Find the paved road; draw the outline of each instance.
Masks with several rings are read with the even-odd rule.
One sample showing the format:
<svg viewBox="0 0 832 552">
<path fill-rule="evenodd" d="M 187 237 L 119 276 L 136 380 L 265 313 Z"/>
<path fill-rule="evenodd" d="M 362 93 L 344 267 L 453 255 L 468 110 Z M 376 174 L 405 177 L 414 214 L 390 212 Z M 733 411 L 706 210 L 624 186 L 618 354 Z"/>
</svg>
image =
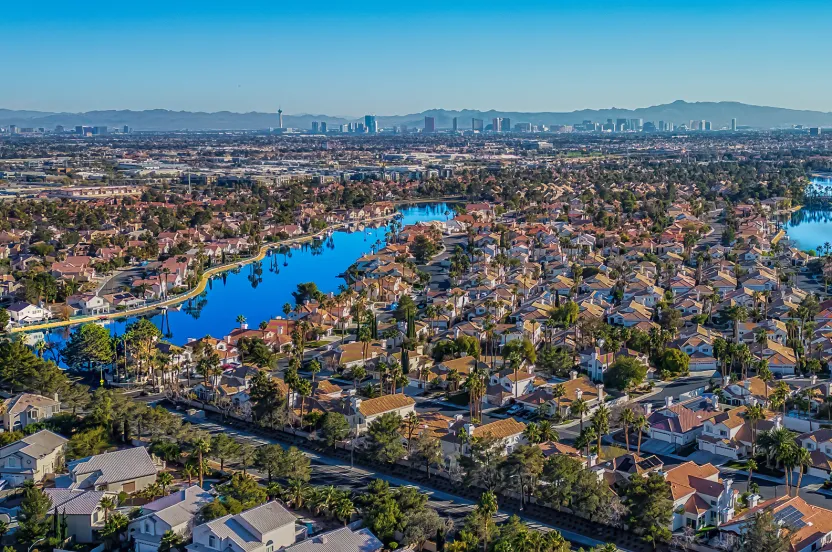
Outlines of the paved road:
<svg viewBox="0 0 832 552">
<path fill-rule="evenodd" d="M 360 493 L 374 480 L 379 479 L 387 481 L 393 486 L 417 486 L 407 480 L 344 465 L 340 460 L 312 453 L 306 452 L 311 460 L 311 485 L 330 485 Z M 472 501 L 434 489 L 424 485 L 418 485 L 418 489 L 429 496 L 428 504 L 438 512 L 440 516 L 452 519 L 458 528 L 464 519 L 474 506 Z M 275 440 L 259 436 L 249 432 L 207 420 L 188 419 L 192 423 L 211 434 L 224 433 L 232 437 L 239 442 L 250 444 L 255 447 L 267 444 L 282 444 Z M 575 544 L 592 547 L 603 543 L 602 542 L 569 532 L 561 530 L 561 534 Z M 523 520 L 532 528 L 543 532 L 552 531 L 554 527 L 528 519 Z M 498 521 L 505 521 L 509 515 L 501 510 L 495 517 Z"/>
</svg>

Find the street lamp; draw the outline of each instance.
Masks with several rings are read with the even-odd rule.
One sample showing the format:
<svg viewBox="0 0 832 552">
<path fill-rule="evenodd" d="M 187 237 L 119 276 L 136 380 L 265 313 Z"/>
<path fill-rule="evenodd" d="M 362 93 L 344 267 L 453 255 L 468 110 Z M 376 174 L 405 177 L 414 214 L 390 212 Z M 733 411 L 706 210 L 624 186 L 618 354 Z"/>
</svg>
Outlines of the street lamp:
<svg viewBox="0 0 832 552">
<path fill-rule="evenodd" d="M 29 547 L 27 552 L 31 552 L 34 546 L 41 542 L 45 541 L 48 538 L 45 536 L 33 542 Z"/>
</svg>

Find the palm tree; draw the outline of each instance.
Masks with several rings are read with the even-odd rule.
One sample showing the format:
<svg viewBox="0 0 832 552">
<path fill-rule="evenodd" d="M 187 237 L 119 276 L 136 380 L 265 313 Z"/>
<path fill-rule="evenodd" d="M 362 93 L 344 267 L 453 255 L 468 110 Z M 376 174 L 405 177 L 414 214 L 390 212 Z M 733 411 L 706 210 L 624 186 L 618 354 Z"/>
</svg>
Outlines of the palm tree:
<svg viewBox="0 0 832 552">
<path fill-rule="evenodd" d="M 105 525 L 109 519 L 109 513 L 117 508 L 117 498 L 109 495 L 105 495 L 100 499 L 99 505 L 104 512 L 105 518 Z"/>
<path fill-rule="evenodd" d="M 746 466 L 746 470 L 748 471 L 748 475 L 747 488 L 750 488 L 751 482 L 752 482 L 753 472 L 758 469 L 758 465 L 753 457 L 747 461 Z"/>
<path fill-rule="evenodd" d="M 796 486 L 795 487 L 795 496 L 798 496 L 801 483 L 806 467 L 812 466 L 812 461 L 811 456 L 808 450 L 802 447 L 795 447 L 794 464 L 799 470 L 799 474 Z"/>
<path fill-rule="evenodd" d="M 526 426 L 523 432 L 523 435 L 530 444 L 537 444 L 541 442 L 541 438 L 538 426 L 535 422 L 529 422 Z"/>
<path fill-rule="evenodd" d="M 748 407 L 746 413 L 746 419 L 751 425 L 751 451 L 752 459 L 756 454 L 756 430 L 758 421 L 765 419 L 765 412 L 763 406 L 759 404 L 755 404 Z"/>
<path fill-rule="evenodd" d="M 210 450 L 210 444 L 207 439 L 200 437 L 193 442 L 193 451 L 197 453 L 198 458 L 198 462 L 197 466 L 198 470 L 198 478 L 200 487 L 202 487 L 204 483 L 204 472 L 203 455 L 207 454 Z"/>
<path fill-rule="evenodd" d="M 580 430 L 583 431 L 584 425 L 584 416 L 589 412 L 589 408 L 585 401 L 581 398 L 578 398 L 574 401 L 573 401 L 570 407 L 570 412 L 573 417 L 580 417 Z"/>
<path fill-rule="evenodd" d="M 555 441 L 559 440 L 559 435 L 552 425 L 548 420 L 543 420 L 537 424 L 538 429 L 540 436 L 541 442 Z"/>
<path fill-rule="evenodd" d="M 289 501 L 295 509 L 302 509 L 305 501 L 309 496 L 310 487 L 304 482 L 300 480 L 294 479 L 289 482 L 287 490 Z"/>
<path fill-rule="evenodd" d="M 635 420 L 633 424 L 634 429 L 636 429 L 638 433 L 637 452 L 640 456 L 640 449 L 642 440 L 642 436 L 643 432 L 649 429 L 649 423 L 647 419 L 644 415 L 639 415 Z"/>
<path fill-rule="evenodd" d="M 561 383 L 552 386 L 552 396 L 556 401 L 558 418 L 561 416 L 561 399 L 566 395 L 566 389 L 565 384 Z"/>
<path fill-rule="evenodd" d="M 591 420 L 593 428 L 596 433 L 598 455 L 601 456 L 601 445 L 602 437 L 608 433 L 610 428 L 609 422 L 610 416 L 610 410 L 604 405 L 600 405 L 593 415 Z"/>
<path fill-rule="evenodd" d="M 342 497 L 335 505 L 333 511 L 336 517 L 344 522 L 345 528 L 352 516 L 356 511 L 352 501 L 346 497 Z"/>
<path fill-rule="evenodd" d="M 631 408 L 627 407 L 621 413 L 620 417 L 620 421 L 623 426 L 625 441 L 625 445 L 628 452 L 630 451 L 629 442 L 629 426 L 635 422 L 636 418 L 635 412 Z"/>
<path fill-rule="evenodd" d="M 183 468 L 181 472 L 182 476 L 187 478 L 189 486 L 192 484 L 192 479 L 197 475 L 197 471 L 194 465 L 188 462 Z"/>
<path fill-rule="evenodd" d="M 173 477 L 171 473 L 167 472 L 163 472 L 158 475 L 157 479 L 157 483 L 161 486 L 163 495 L 167 495 L 166 491 L 167 487 L 173 483 Z"/>
<path fill-rule="evenodd" d="M 518 390 L 519 386 L 517 384 L 518 379 L 517 378 L 518 371 L 522 364 L 522 359 L 518 351 L 512 351 L 508 356 L 507 360 L 514 374 L 514 379 L 513 383 L 514 391 L 514 397 L 517 398 L 518 396 Z"/>
<path fill-rule="evenodd" d="M 734 331 L 734 343 L 739 342 L 739 323 L 747 321 L 748 316 L 747 310 L 744 306 L 738 305 L 733 305 L 725 309 L 725 314 L 727 318 L 733 321 Z"/>
<path fill-rule="evenodd" d="M 239 314 L 236 318 L 236 321 L 239 325 L 242 330 L 243 325 L 246 323 L 247 319 L 243 314 Z"/>
</svg>

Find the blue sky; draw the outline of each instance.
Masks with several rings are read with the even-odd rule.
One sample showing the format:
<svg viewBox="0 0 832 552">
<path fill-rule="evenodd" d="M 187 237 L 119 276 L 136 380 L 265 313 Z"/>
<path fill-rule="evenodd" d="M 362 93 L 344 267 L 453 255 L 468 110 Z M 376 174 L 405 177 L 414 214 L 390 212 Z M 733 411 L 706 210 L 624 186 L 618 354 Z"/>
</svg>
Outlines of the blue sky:
<svg viewBox="0 0 832 552">
<path fill-rule="evenodd" d="M 318 113 L 331 115 L 404 114 L 431 108 L 534 111 L 569 111 L 582 108 L 641 107 L 682 99 L 690 101 L 732 100 L 764 105 L 832 111 L 831 43 L 824 37 L 824 23 L 832 14 L 832 2 L 811 0 L 773 1 L 589 1 L 439 2 L 309 1 L 305 2 L 184 0 L 130 2 L 45 0 L 40 2 L 10 2 L 3 6 L 3 29 L 0 33 L 0 108 L 64 111 L 159 108 L 208 111 L 274 111 L 281 105 L 286 113 Z"/>
</svg>

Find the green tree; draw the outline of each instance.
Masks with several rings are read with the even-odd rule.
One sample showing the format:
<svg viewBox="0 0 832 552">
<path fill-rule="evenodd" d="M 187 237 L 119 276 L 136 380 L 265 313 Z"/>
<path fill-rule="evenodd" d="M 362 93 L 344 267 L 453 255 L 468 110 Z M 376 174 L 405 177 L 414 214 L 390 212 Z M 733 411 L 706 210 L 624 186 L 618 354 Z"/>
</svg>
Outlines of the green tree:
<svg viewBox="0 0 832 552">
<path fill-rule="evenodd" d="M 335 447 L 338 441 L 346 439 L 350 431 L 350 425 L 346 418 L 342 413 L 330 411 L 325 414 L 321 426 L 321 433 L 328 445 Z"/>
<path fill-rule="evenodd" d="M 17 539 L 21 544 L 30 545 L 48 535 L 50 528 L 48 516 L 52 503 L 50 498 L 29 480 L 25 486 L 23 496 L 19 507 Z"/>
<path fill-rule="evenodd" d="M 604 375 L 604 382 L 606 386 L 624 391 L 628 390 L 641 384 L 644 380 L 647 374 L 647 366 L 633 357 L 625 357 L 623 356 L 618 358 Z"/>
<path fill-rule="evenodd" d="M 400 431 L 403 421 L 400 415 L 394 412 L 383 414 L 383 415 L 372 421 L 368 428 L 366 446 L 376 459 L 392 464 L 404 457 L 406 452 Z"/>
<path fill-rule="evenodd" d="M 280 445 L 273 444 L 269 444 L 258 447 L 255 457 L 255 466 L 259 469 L 266 472 L 268 482 L 271 482 L 273 474 L 279 473 L 283 466 L 284 456 L 284 451 Z"/>
<path fill-rule="evenodd" d="M 63 359 L 69 367 L 78 370 L 82 369 L 91 370 L 97 369 L 102 366 L 111 364 L 114 358 L 115 351 L 109 330 L 102 326 L 92 323 L 83 325 L 73 334 L 62 352 Z"/>
<path fill-rule="evenodd" d="M 662 542 L 668 542 L 670 538 L 670 526 L 673 514 L 673 502 L 671 497 L 670 486 L 663 476 L 657 473 L 652 473 L 647 476 L 633 476 L 624 489 L 624 501 L 630 513 L 628 524 L 632 529 L 646 540 L 655 544 Z"/>
<path fill-rule="evenodd" d="M 661 370 L 665 370 L 674 376 L 687 375 L 689 372 L 689 367 L 690 357 L 685 353 L 678 349 L 670 348 L 672 349 L 666 349 L 659 359 L 658 365 Z"/>
<path fill-rule="evenodd" d="M 755 513 L 745 532 L 741 537 L 738 552 L 788 552 L 791 548 L 791 544 L 789 539 L 790 531 L 783 531 L 779 523 L 775 520 L 771 511 L 763 510 Z"/>
<path fill-rule="evenodd" d="M 239 443 L 226 433 L 219 433 L 214 436 L 211 442 L 211 455 L 220 460 L 220 470 L 224 472 L 224 464 L 227 459 L 234 458 L 237 454 L 240 447 Z"/>
</svg>

